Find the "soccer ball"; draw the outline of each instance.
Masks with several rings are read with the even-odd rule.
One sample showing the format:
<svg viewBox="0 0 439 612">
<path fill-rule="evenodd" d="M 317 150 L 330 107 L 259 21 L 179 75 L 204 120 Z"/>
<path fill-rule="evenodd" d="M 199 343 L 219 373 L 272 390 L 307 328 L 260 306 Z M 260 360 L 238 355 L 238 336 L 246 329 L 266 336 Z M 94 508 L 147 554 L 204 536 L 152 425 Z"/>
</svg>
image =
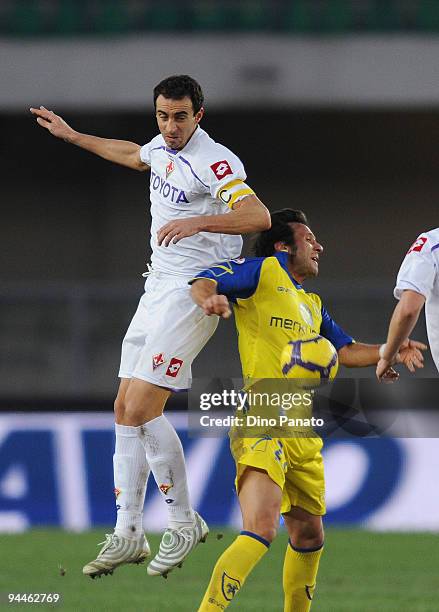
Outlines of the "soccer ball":
<svg viewBox="0 0 439 612">
<path fill-rule="evenodd" d="M 280 364 L 283 376 L 287 378 L 296 379 L 305 379 L 307 388 L 317 386 L 322 382 L 334 379 L 338 370 L 338 355 L 336 350 L 329 340 L 318 334 L 298 340 L 289 342 L 284 348 L 281 354 Z"/>
</svg>

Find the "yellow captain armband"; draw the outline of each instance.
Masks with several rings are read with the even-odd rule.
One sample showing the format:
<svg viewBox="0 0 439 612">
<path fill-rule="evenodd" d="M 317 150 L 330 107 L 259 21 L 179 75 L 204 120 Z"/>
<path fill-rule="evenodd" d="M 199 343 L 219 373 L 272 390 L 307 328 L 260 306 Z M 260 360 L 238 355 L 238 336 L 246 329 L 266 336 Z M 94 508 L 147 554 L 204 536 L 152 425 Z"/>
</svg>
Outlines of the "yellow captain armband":
<svg viewBox="0 0 439 612">
<path fill-rule="evenodd" d="M 216 197 L 224 203 L 230 208 L 232 208 L 234 204 L 243 198 L 249 195 L 255 195 L 255 192 L 243 181 L 237 178 L 219 189 Z"/>
</svg>

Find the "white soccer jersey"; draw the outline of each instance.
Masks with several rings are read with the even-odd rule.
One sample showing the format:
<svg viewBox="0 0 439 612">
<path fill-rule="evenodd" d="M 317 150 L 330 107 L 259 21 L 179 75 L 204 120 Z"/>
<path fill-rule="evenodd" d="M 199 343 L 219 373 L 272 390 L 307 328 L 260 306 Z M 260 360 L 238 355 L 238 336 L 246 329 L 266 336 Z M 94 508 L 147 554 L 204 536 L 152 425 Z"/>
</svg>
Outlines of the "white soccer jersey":
<svg viewBox="0 0 439 612">
<path fill-rule="evenodd" d="M 234 195 L 233 201 L 237 201 L 237 193 L 245 195 L 251 192 L 243 182 L 246 177 L 243 165 L 239 158 L 226 148 L 212 140 L 205 131 L 198 127 L 182 151 L 168 148 L 161 134 L 142 147 L 140 153 L 141 160 L 151 168 L 150 185 L 151 214 L 152 218 L 151 232 L 152 264 L 154 269 L 165 273 L 191 276 L 221 261 L 239 257 L 242 246 L 242 236 L 202 232 L 165 247 L 157 245 L 157 231 L 169 221 L 197 216 L 223 214 L 229 210 L 226 202 Z"/>
<path fill-rule="evenodd" d="M 409 289 L 417 292 L 425 296 L 426 300 L 425 312 L 428 337 L 432 355 L 439 372 L 439 227 L 420 235 L 410 248 L 400 268 L 394 293 L 396 298 L 400 299 L 403 291 Z"/>
</svg>

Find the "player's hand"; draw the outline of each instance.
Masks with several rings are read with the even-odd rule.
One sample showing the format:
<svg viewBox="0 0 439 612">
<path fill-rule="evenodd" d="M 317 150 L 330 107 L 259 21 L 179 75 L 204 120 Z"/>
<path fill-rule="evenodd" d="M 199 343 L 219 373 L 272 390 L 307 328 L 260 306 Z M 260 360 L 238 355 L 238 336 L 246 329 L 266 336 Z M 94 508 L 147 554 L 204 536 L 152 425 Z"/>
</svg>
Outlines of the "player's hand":
<svg viewBox="0 0 439 612">
<path fill-rule="evenodd" d="M 394 371 L 389 360 L 388 362 L 387 359 L 380 359 L 377 364 L 376 375 L 376 376 L 380 382 L 381 381 L 389 370 L 393 370 Z"/>
<path fill-rule="evenodd" d="M 167 222 L 157 233 L 157 237 L 158 245 L 167 246 L 171 243 L 175 244 L 183 238 L 192 236 L 200 232 L 201 230 L 200 218 L 196 217 Z"/>
<path fill-rule="evenodd" d="M 209 315 L 215 314 L 220 316 L 225 319 L 229 318 L 231 315 L 231 310 L 226 296 L 217 294 L 209 297 L 200 305 L 206 315 L 211 316 Z"/>
<path fill-rule="evenodd" d="M 391 365 L 388 361 L 384 359 L 380 359 L 377 365 L 376 372 L 377 379 L 381 382 L 387 383 L 391 383 L 396 382 L 399 378 L 399 374 Z"/>
<path fill-rule="evenodd" d="M 68 142 L 70 142 L 71 138 L 76 132 L 59 116 L 52 111 L 50 111 L 43 106 L 39 108 L 30 108 L 30 112 L 37 118 L 37 123 L 48 130 L 51 134 Z"/>
<path fill-rule="evenodd" d="M 401 346 L 396 357 L 396 362 L 404 364 L 410 372 L 414 373 L 417 368 L 423 368 L 424 357 L 421 351 L 425 351 L 428 347 L 426 345 L 418 341 L 406 339 Z"/>
</svg>

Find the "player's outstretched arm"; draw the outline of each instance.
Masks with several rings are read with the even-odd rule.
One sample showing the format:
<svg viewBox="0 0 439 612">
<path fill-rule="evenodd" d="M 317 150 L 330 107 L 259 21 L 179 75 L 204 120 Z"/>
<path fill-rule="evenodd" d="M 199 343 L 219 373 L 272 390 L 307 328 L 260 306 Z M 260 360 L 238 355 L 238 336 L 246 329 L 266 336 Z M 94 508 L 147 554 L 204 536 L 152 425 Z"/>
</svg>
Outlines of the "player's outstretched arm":
<svg viewBox="0 0 439 612">
<path fill-rule="evenodd" d="M 205 232 L 231 234 L 236 235 L 265 230 L 271 228 L 271 218 L 268 210 L 262 202 L 254 195 L 248 195 L 234 205 L 233 209 L 228 213 L 217 215 L 210 215 L 194 217 L 173 221 L 166 224 L 158 231 L 157 238 L 159 245 L 168 246 L 171 242 L 176 243 L 183 238 L 188 237 L 200 232 Z"/>
<path fill-rule="evenodd" d="M 352 343 L 341 348 L 338 352 L 339 362 L 347 367 L 364 367 L 377 364 L 380 360 L 380 352 L 385 345 L 376 345 L 360 343 Z M 389 378 L 388 373 L 394 372 L 391 366 L 397 363 L 403 364 L 412 372 L 417 368 L 423 368 L 423 358 L 422 351 L 427 349 L 426 345 L 420 342 L 407 339 L 401 346 L 391 362 L 388 362 L 383 374 L 387 374 L 385 378 Z M 392 373 L 390 378 L 394 377 Z"/>
<path fill-rule="evenodd" d="M 343 346 L 338 352 L 339 363 L 347 367 L 365 367 L 374 365 L 378 362 L 380 345 L 376 344 L 368 344 L 357 342 Z"/>
<path fill-rule="evenodd" d="M 140 158 L 140 145 L 129 141 L 102 138 L 91 135 L 79 133 L 72 128 L 58 115 L 42 106 L 39 108 L 30 108 L 30 112 L 35 116 L 38 124 L 48 130 L 52 135 L 69 143 L 74 144 L 99 156 L 105 159 L 139 171 L 144 171 L 149 168 Z"/>
<path fill-rule="evenodd" d="M 231 314 L 230 307 L 226 296 L 222 295 L 218 295 L 216 289 L 217 285 L 215 281 L 202 278 L 194 281 L 191 287 L 191 292 L 192 298 L 196 304 L 202 308 L 205 314 L 209 316 L 213 314 L 219 315 L 223 318 L 229 318 Z"/>
<path fill-rule="evenodd" d="M 422 363 L 423 359 L 422 353 L 411 356 L 410 351 L 415 348 L 426 350 L 427 346 L 408 339 L 408 337 L 414 328 L 425 303 L 425 298 L 423 295 L 411 290 L 405 290 L 402 294 L 401 298 L 396 306 L 391 319 L 386 343 L 380 352 L 380 358 L 377 365 L 376 375 L 379 381 L 389 365 L 400 357 L 399 361 L 405 364 L 410 371 L 414 372 L 416 367 L 423 367 Z"/>
</svg>

